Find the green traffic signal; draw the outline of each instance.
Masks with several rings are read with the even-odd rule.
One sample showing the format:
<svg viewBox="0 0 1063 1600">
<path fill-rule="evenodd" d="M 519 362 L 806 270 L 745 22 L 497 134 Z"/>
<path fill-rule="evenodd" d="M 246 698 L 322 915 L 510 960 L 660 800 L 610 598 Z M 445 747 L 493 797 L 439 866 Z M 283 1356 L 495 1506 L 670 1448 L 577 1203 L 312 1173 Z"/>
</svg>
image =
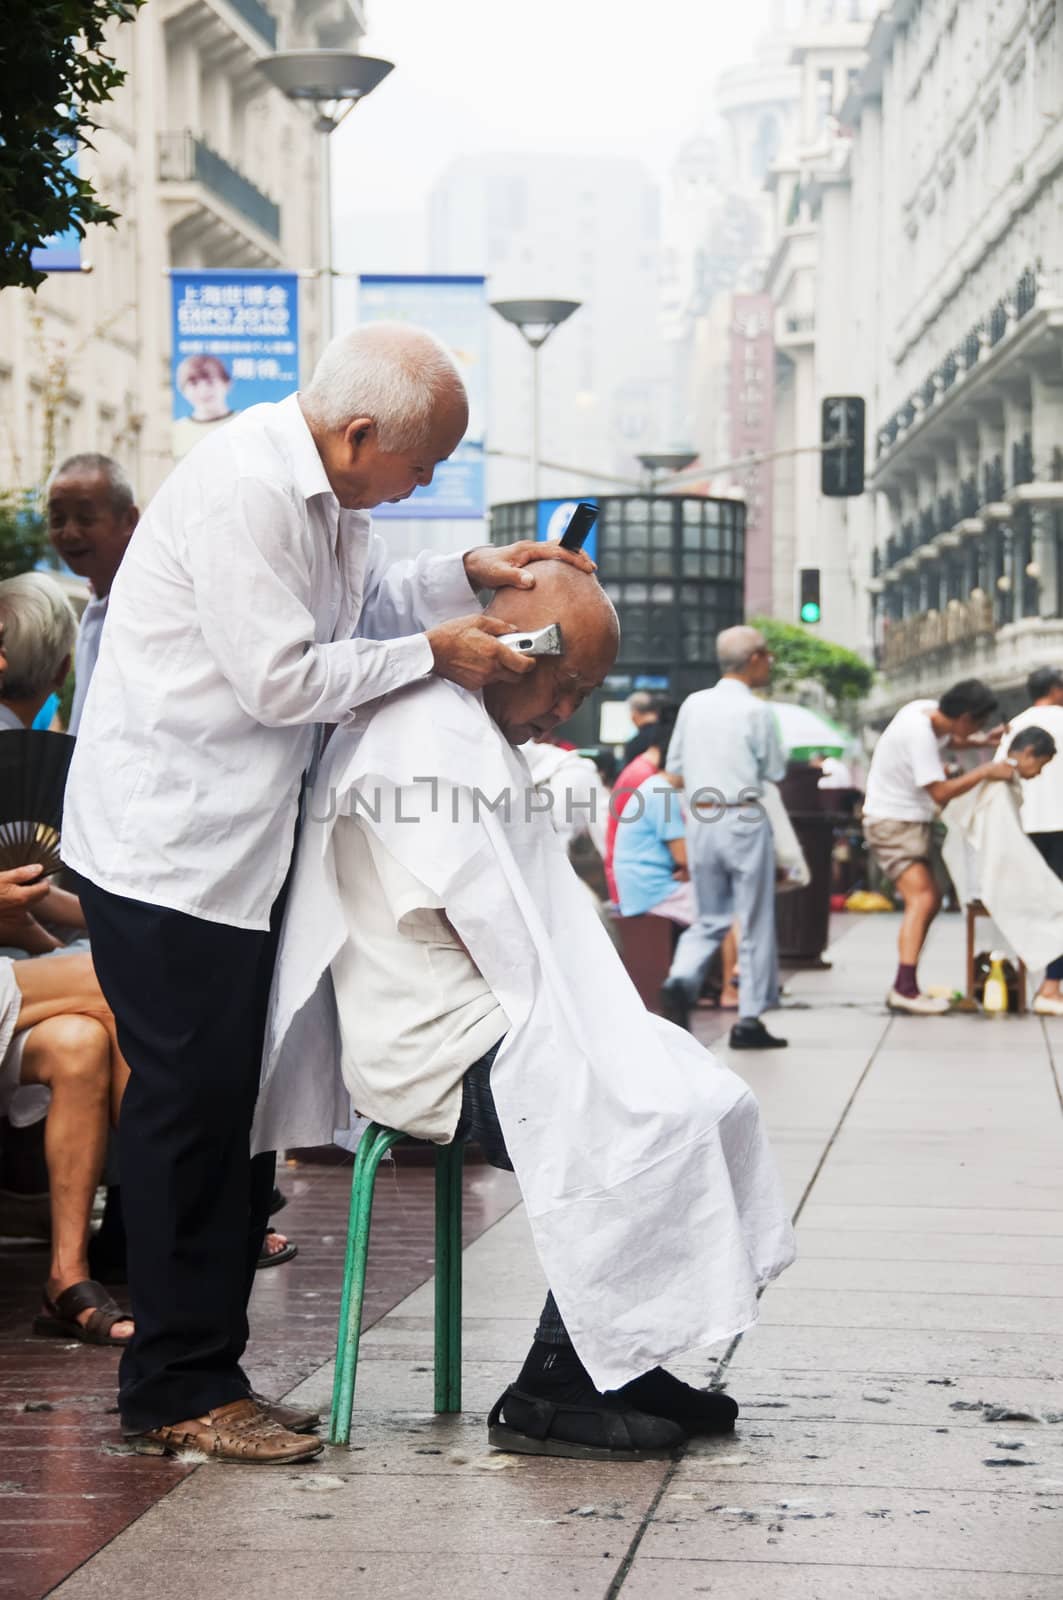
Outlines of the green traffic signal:
<svg viewBox="0 0 1063 1600">
<path fill-rule="evenodd" d="M 805 623 L 818 623 L 821 618 L 821 608 L 819 603 L 815 601 L 807 601 L 800 607 L 800 620 Z"/>
</svg>

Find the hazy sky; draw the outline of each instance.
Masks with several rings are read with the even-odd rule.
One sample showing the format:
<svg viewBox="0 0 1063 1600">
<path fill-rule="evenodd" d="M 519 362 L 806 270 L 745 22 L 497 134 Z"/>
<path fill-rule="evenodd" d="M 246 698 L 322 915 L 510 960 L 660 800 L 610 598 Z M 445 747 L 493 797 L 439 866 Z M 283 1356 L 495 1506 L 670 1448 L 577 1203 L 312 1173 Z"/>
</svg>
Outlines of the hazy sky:
<svg viewBox="0 0 1063 1600">
<path fill-rule="evenodd" d="M 370 0 L 370 31 L 362 48 L 395 62 L 395 71 L 334 135 L 334 207 L 337 217 L 380 212 L 420 214 L 433 180 L 456 155 L 484 151 L 554 151 L 642 156 L 661 175 L 677 145 L 704 122 L 712 83 L 721 68 L 747 58 L 766 11 L 764 0 L 499 0 Z"/>
</svg>

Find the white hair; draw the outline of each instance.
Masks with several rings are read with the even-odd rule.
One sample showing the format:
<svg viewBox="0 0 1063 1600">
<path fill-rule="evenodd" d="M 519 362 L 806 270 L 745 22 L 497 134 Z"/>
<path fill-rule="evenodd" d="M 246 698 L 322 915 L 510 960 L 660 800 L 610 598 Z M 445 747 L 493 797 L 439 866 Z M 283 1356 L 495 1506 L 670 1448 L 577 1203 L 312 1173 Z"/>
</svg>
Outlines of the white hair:
<svg viewBox="0 0 1063 1600">
<path fill-rule="evenodd" d="M 464 385 L 455 362 L 443 345 L 428 331 L 396 321 L 365 325 L 332 340 L 322 355 L 302 399 L 305 412 L 312 422 L 328 430 L 341 430 L 357 417 L 369 417 L 376 425 L 380 446 L 388 452 L 417 448 L 429 433 L 435 408 L 443 396 L 465 397 Z"/>
<path fill-rule="evenodd" d="M 31 572 L 0 582 L 0 628 L 2 632 L 2 653 L 8 664 L 0 683 L 0 694 L 7 700 L 29 700 L 52 689 L 65 659 L 72 654 L 77 631 L 77 620 L 72 606 L 57 583 L 42 573 Z"/>
<path fill-rule="evenodd" d="M 736 625 L 722 631 L 717 637 L 716 644 L 718 662 L 722 673 L 741 671 L 755 652 L 764 648 L 766 642 L 763 635 L 756 629 L 747 625 Z"/>
</svg>

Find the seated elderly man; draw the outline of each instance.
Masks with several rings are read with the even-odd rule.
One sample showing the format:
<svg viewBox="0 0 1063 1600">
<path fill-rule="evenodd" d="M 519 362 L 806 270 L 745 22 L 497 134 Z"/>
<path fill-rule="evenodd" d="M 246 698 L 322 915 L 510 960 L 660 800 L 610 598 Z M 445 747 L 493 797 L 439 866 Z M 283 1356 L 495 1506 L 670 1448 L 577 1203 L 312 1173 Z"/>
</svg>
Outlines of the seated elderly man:
<svg viewBox="0 0 1063 1600">
<path fill-rule="evenodd" d="M 51 1261 L 40 1314 L 33 1325 L 38 1334 L 99 1345 L 123 1345 L 132 1334 L 132 1322 L 89 1273 L 87 1250 L 92 1203 L 104 1162 L 108 1131 L 117 1116 L 128 1073 L 117 1044 L 113 1017 L 102 996 L 89 953 L 73 952 L 15 962 L 0 958 L 0 1117 L 19 1086 L 42 1085 L 52 1091 L 44 1133 L 52 1223 Z M 41 904 L 48 892 L 35 866 L 0 871 L 0 917 L 9 924 Z"/>
<path fill-rule="evenodd" d="M 475 1137 L 492 1162 L 515 1169 L 551 1292 L 521 1373 L 491 1414 L 490 1441 L 500 1449 L 592 1459 L 630 1459 L 666 1452 L 690 1434 L 728 1431 L 738 1410 L 729 1396 L 692 1389 L 663 1369 L 666 1361 L 744 1330 L 756 1320 L 758 1290 L 792 1260 L 792 1235 L 753 1096 L 687 1034 L 645 1011 L 568 860 L 515 746 L 564 722 L 610 669 L 619 643 L 616 615 L 595 578 L 559 567 L 488 608 L 523 630 L 559 621 L 565 648 L 514 683 L 489 687 L 479 696 L 438 680 L 397 692 L 371 707 L 355 729 L 339 731 L 327 750 L 303 833 L 273 994 L 256 1143 L 315 1143 L 348 1120 L 343 1082 L 358 1112 L 436 1143 Z"/>
<path fill-rule="evenodd" d="M 0 582 L 0 732 L 30 729 L 37 714 L 49 696 L 66 682 L 77 632 L 77 620 L 72 607 L 55 581 L 41 573 L 29 573 Z M 7 918 L 0 903 L 0 945 L 39 954 L 59 948 L 71 938 L 85 934 L 85 924 L 77 897 L 50 885 L 34 907 L 35 915 L 26 912 Z"/>
</svg>

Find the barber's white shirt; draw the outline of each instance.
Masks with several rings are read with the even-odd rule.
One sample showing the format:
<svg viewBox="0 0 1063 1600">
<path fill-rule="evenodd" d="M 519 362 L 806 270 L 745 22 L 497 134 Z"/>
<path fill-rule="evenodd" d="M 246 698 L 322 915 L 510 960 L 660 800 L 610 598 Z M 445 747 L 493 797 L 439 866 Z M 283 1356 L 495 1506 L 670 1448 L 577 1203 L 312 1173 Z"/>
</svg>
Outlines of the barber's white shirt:
<svg viewBox="0 0 1063 1600">
<path fill-rule="evenodd" d="M 67 865 L 110 892 L 240 927 L 264 930 L 289 865 L 301 777 L 312 755 L 315 723 L 345 723 L 357 706 L 429 674 L 433 663 L 424 628 L 476 608 L 459 553 L 388 565 L 385 542 L 371 532 L 368 513 L 340 509 L 297 400 L 293 395 L 281 403 L 254 406 L 203 442 L 171 473 L 138 526 L 110 592 L 107 622 L 82 718 L 67 787 L 62 852 Z"/>
<path fill-rule="evenodd" d="M 95 669 L 99 654 L 102 632 L 107 613 L 109 596 L 98 597 L 93 596 L 86 605 L 81 618 L 76 641 L 74 661 L 75 687 L 68 729 L 69 734 L 77 736 L 90 682 Z"/>
</svg>

